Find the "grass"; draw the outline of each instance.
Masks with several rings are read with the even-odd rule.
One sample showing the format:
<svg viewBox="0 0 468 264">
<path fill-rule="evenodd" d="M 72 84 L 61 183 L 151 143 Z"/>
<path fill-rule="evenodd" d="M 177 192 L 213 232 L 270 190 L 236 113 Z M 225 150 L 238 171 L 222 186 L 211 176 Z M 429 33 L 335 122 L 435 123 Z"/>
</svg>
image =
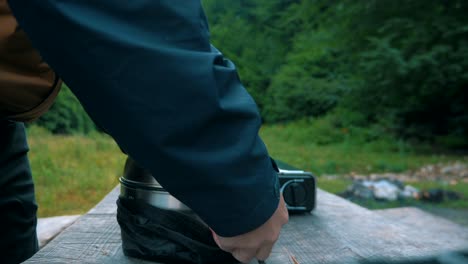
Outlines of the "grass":
<svg viewBox="0 0 468 264">
<path fill-rule="evenodd" d="M 445 163 L 457 161 L 468 162 L 468 157 L 448 152 L 435 152 L 431 146 L 423 144 L 412 144 L 380 135 L 369 135 L 372 131 L 357 128 L 335 129 L 324 119 L 312 121 L 304 120 L 287 124 L 280 124 L 264 126 L 260 133 L 272 156 L 296 167 L 310 171 L 317 176 L 318 187 L 333 193 L 342 193 L 351 183 L 351 179 L 339 175 L 335 180 L 320 176 L 326 174 L 341 175 L 353 172 L 359 174 L 366 174 L 384 172 L 401 172 L 416 169 L 428 164 Z M 452 208 L 468 208 L 468 183 L 459 183 L 455 185 L 449 185 L 444 182 L 423 181 L 410 184 L 421 190 L 427 190 L 433 188 L 455 191 L 463 195 L 462 199 L 455 201 L 445 201 L 439 204 L 430 204 L 436 206 Z M 354 201 L 370 209 L 378 209 L 405 206 L 414 206 L 426 204 L 420 201 L 401 201 L 389 202 L 367 201 Z"/>
<path fill-rule="evenodd" d="M 38 217 L 73 214 L 82 214 L 99 202 L 118 182 L 118 178 L 123 170 L 124 156 L 111 138 L 102 134 L 92 134 L 88 136 L 56 136 L 36 126 L 31 126 L 28 130 L 30 150 L 29 154 L 36 190 L 36 196 L 39 207 Z"/>
<path fill-rule="evenodd" d="M 319 187 L 333 193 L 343 192 L 351 181 L 343 177 L 331 180 L 319 176 L 325 174 L 343 174 L 352 172 L 365 174 L 377 172 L 400 172 L 430 164 L 460 160 L 466 163 L 468 158 L 454 154 L 434 153 L 430 146 L 410 144 L 354 128 L 335 129 L 325 120 L 309 121 L 305 120 L 288 124 L 267 125 L 262 128 L 261 135 L 273 157 L 284 161 L 296 167 L 313 172 L 318 178 Z M 40 217 L 70 214 L 81 214 L 90 209 L 116 185 L 123 169 L 125 157 L 111 138 L 103 134 L 93 133 L 89 135 L 56 136 L 36 126 L 32 126 L 28 128 L 30 148 L 30 159 L 34 177 Z M 463 200 L 444 202 L 438 206 L 457 208 L 468 208 L 468 184 L 448 185 L 437 182 L 421 182 L 413 185 L 420 188 L 440 187 L 461 192 L 465 195 Z M 397 203 L 376 203 L 362 204 L 370 208 L 386 208 L 402 205 Z"/>
<path fill-rule="evenodd" d="M 261 135 L 265 142 L 272 156 L 300 168 L 311 171 L 317 175 L 330 174 L 343 174 L 353 172 L 358 173 L 393 172 L 400 172 L 421 167 L 427 164 L 441 163 L 457 160 L 467 160 L 467 158 L 456 154 L 434 153 L 430 146 L 420 144 L 415 146 L 395 139 L 384 137 L 368 141 L 364 138 L 366 131 L 348 129 L 335 131 L 331 128 L 324 129 L 322 124 L 308 121 L 300 121 L 295 123 L 264 126 L 261 131 Z"/>
</svg>

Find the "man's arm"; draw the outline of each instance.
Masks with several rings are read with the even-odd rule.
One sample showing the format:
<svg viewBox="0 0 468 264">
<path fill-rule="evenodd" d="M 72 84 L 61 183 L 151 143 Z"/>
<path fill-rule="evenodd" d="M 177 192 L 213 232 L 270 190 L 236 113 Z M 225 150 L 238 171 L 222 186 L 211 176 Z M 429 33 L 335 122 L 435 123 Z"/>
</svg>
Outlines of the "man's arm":
<svg viewBox="0 0 468 264">
<path fill-rule="evenodd" d="M 17 19 L 43 57 L 70 87 L 93 119 L 108 132 L 129 155 L 150 171 L 169 192 L 193 209 L 218 235 L 228 237 L 246 233 L 263 225 L 277 209 L 279 200 L 277 176 L 272 166 L 266 149 L 258 134 L 260 119 L 255 103 L 239 81 L 234 65 L 210 45 L 208 28 L 200 2 L 196 0 L 167 0 L 101 1 L 9 0 L 10 5 Z"/>
</svg>

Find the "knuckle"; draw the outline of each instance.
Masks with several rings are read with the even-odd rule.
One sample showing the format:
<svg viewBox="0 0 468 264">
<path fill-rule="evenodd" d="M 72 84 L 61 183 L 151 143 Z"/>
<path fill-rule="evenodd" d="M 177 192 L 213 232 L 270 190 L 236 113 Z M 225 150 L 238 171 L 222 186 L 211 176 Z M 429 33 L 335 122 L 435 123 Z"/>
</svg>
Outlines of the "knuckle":
<svg viewBox="0 0 468 264">
<path fill-rule="evenodd" d="M 230 248 L 223 245 L 219 245 L 220 249 L 227 252 L 230 252 Z"/>
<path fill-rule="evenodd" d="M 281 230 L 278 230 L 274 232 L 270 232 L 265 238 L 265 242 L 268 242 L 270 244 L 274 244 L 279 238 L 280 233 L 279 231 Z"/>
<path fill-rule="evenodd" d="M 234 250 L 232 253 L 233 257 L 237 259 L 239 261 L 243 263 L 247 263 L 251 261 L 254 257 L 254 254 L 249 253 L 249 251 L 243 250 Z"/>
<path fill-rule="evenodd" d="M 223 242 L 219 242 L 221 243 L 218 243 L 219 248 L 224 251 L 228 252 L 232 252 L 233 250 L 233 246 L 229 243 Z"/>
<path fill-rule="evenodd" d="M 269 237 L 268 242 L 271 242 L 269 243 L 274 244 L 279 238 L 279 233 L 275 233 L 277 234 L 273 234 Z"/>
<path fill-rule="evenodd" d="M 254 242 L 256 243 L 251 243 L 244 246 L 243 245 L 243 250 L 248 251 L 252 251 L 254 252 L 260 247 L 261 243 L 259 242 Z"/>
</svg>

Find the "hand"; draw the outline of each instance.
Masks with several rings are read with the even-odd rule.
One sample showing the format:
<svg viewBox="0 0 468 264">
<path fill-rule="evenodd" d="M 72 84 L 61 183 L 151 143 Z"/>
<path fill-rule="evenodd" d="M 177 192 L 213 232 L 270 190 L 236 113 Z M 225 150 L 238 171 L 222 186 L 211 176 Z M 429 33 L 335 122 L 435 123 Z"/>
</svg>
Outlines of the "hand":
<svg viewBox="0 0 468 264">
<path fill-rule="evenodd" d="M 282 195 L 281 194 L 279 205 L 275 212 L 270 218 L 270 219 L 261 226 L 254 230 L 244 234 L 232 237 L 222 237 L 213 232 L 213 237 L 215 241 L 222 250 L 229 252 L 238 260 L 243 263 L 247 263 L 255 258 L 259 260 L 266 260 L 270 254 L 274 244 L 278 239 L 282 226 L 287 223 L 289 218 L 287 209 Z"/>
</svg>

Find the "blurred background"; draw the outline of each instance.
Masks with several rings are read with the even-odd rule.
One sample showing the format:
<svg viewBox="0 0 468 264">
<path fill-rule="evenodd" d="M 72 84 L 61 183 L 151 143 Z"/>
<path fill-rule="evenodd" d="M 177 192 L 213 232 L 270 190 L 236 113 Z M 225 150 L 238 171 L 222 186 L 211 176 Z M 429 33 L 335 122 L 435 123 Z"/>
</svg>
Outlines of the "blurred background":
<svg viewBox="0 0 468 264">
<path fill-rule="evenodd" d="M 235 63 L 242 81 L 257 103 L 264 122 L 261 134 L 273 157 L 315 174 L 320 188 L 338 194 L 371 209 L 414 205 L 468 226 L 468 15 L 468 2 L 460 0 L 369 0 L 363 1 L 339 0 L 202 0 L 210 25 L 213 44 Z M 35 180 L 40 217 L 84 213 L 94 205 L 118 183 L 125 158 L 111 138 L 97 129 L 68 88 L 64 86 L 57 100 L 48 113 L 28 127 L 31 163 Z"/>
</svg>

